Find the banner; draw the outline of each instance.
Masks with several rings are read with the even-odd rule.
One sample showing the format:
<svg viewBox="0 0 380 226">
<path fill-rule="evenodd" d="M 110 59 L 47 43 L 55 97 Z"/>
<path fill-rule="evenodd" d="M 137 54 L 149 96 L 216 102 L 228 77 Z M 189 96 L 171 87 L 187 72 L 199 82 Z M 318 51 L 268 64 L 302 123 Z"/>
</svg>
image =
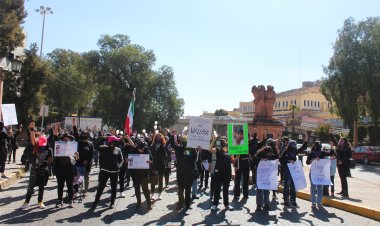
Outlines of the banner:
<svg viewBox="0 0 380 226">
<path fill-rule="evenodd" d="M 2 104 L 2 113 L 4 125 L 5 126 L 13 125 L 17 125 L 18 123 L 16 109 L 15 104 Z"/>
<path fill-rule="evenodd" d="M 259 163 L 257 170 L 257 185 L 258 189 L 267 190 L 277 190 L 278 188 L 277 176 L 278 174 L 278 164 L 279 166 L 278 160 L 261 160 Z"/>
<path fill-rule="evenodd" d="M 84 117 L 80 117 L 80 121 L 78 124 L 78 117 L 65 117 L 65 128 L 72 127 L 72 118 L 75 118 L 76 120 L 76 124 L 78 127 L 79 130 L 79 127 L 83 129 L 91 129 L 89 130 L 96 129 L 97 131 L 101 130 L 102 124 L 102 119 L 100 118 Z"/>
<path fill-rule="evenodd" d="M 130 159 L 130 161 L 128 161 L 128 169 L 149 169 L 149 163 L 146 162 L 149 161 L 149 154 L 128 154 L 128 159 Z"/>
<path fill-rule="evenodd" d="M 246 123 L 241 123 L 237 124 L 228 124 L 227 126 L 228 140 L 228 153 L 231 154 L 237 154 L 235 155 L 242 154 L 247 154 L 249 153 L 248 140 L 248 124 Z"/>
<path fill-rule="evenodd" d="M 295 186 L 296 191 L 302 190 L 303 189 L 307 187 L 306 179 L 304 174 L 303 167 L 301 161 L 302 160 L 298 160 L 293 163 L 294 164 L 290 163 L 287 164 L 292 178 Z"/>
<path fill-rule="evenodd" d="M 70 142 L 62 141 L 56 141 L 55 143 L 54 152 L 54 156 L 57 157 L 66 157 L 75 156 L 75 152 L 77 152 L 78 148 L 78 143 L 74 141 L 73 142 L 69 141 Z"/>
<path fill-rule="evenodd" d="M 321 159 L 319 160 L 313 160 L 311 164 L 311 180 L 314 185 L 331 185 L 330 170 L 331 160 L 329 159 Z"/>
<path fill-rule="evenodd" d="M 202 149 L 209 150 L 210 142 L 211 138 L 212 130 L 213 119 L 198 117 L 190 117 L 189 122 L 188 138 L 187 147 L 192 148 L 197 148 L 199 145 Z"/>
</svg>

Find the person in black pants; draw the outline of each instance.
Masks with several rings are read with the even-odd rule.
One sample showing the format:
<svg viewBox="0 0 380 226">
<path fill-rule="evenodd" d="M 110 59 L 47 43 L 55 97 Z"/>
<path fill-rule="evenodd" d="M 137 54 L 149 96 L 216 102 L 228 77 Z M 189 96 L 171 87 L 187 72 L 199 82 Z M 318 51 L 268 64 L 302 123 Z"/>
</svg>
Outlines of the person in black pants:
<svg viewBox="0 0 380 226">
<path fill-rule="evenodd" d="M 209 169 L 204 167 L 206 166 L 204 165 L 208 165 L 211 160 L 211 154 L 208 150 L 204 150 L 204 148 L 201 152 L 200 165 L 200 182 L 199 189 L 202 189 L 204 184 L 205 189 L 208 189 L 209 173 Z"/>
<path fill-rule="evenodd" d="M 336 194 L 340 194 L 343 197 L 347 198 L 349 197 L 348 190 L 348 184 L 347 180 L 349 167 L 349 160 L 352 156 L 352 150 L 347 138 L 341 138 L 336 149 L 338 162 L 337 161 L 338 167 L 338 171 L 341 181 L 341 183 L 342 191 Z"/>
<path fill-rule="evenodd" d="M 136 208 L 140 208 L 141 206 L 141 188 L 142 190 L 148 206 L 149 211 L 150 210 L 152 209 L 151 204 L 150 194 L 148 186 L 149 184 L 149 169 L 131 169 L 130 171 L 133 182 L 133 185 L 135 190 L 135 194 L 137 201 Z M 149 159 L 147 162 L 150 166 L 150 168 L 152 163 L 153 163 L 152 159 L 152 155 L 148 148 L 148 146 L 145 142 L 144 140 L 137 140 L 136 145 L 134 143 L 129 137 L 130 136 L 125 136 L 130 146 L 134 147 L 132 151 L 131 150 L 131 154 L 144 154 L 149 155 Z M 128 159 L 129 163 L 132 159 Z"/>
<path fill-rule="evenodd" d="M 165 146 L 166 142 L 164 136 L 159 132 L 159 133 L 155 134 L 152 140 L 152 144 L 151 151 L 153 155 L 154 161 L 154 165 L 158 173 L 158 194 L 157 199 L 160 200 L 161 198 L 161 194 L 163 190 L 163 184 L 166 165 L 165 166 L 166 158 L 166 151 Z M 151 197 L 154 201 L 154 184 L 152 184 L 152 192 Z"/>
<path fill-rule="evenodd" d="M 178 198 L 179 200 L 177 206 L 177 210 L 181 210 L 185 204 L 186 209 L 191 209 L 191 189 L 194 177 L 194 173 L 196 161 L 196 151 L 191 148 L 187 148 L 187 137 L 184 136 L 179 139 L 175 139 L 175 134 L 168 133 L 171 146 L 175 151 L 177 162 L 177 172 L 178 194 Z"/>
<path fill-rule="evenodd" d="M 72 203 L 73 197 L 73 182 L 75 170 L 74 164 L 75 164 L 75 157 L 56 157 L 55 155 L 53 162 L 54 172 L 55 170 L 56 174 L 58 185 L 57 191 L 58 199 L 56 206 L 57 209 L 63 207 L 63 195 L 64 185 L 66 182 L 68 196 L 68 200 L 69 208 L 73 207 Z M 50 137 L 54 137 L 53 146 L 54 148 L 54 142 L 59 140 L 58 136 L 59 126 L 55 125 L 53 133 L 53 129 L 49 129 Z M 70 141 L 74 141 L 75 138 L 72 136 L 67 134 L 63 134 L 60 139 L 65 142 Z"/>
<path fill-rule="evenodd" d="M 120 149 L 116 147 L 117 143 L 121 140 L 115 136 L 111 136 L 107 139 L 109 146 L 104 145 L 100 146 L 99 151 L 99 163 L 100 167 L 99 178 L 99 183 L 94 203 L 92 204 L 91 209 L 95 209 L 99 201 L 105 187 L 109 178 L 110 178 L 111 182 L 111 200 L 109 208 L 113 208 L 116 196 L 117 186 L 117 180 L 120 168 L 124 161 L 122 153 Z"/>
<path fill-rule="evenodd" d="M 212 147 L 216 144 L 216 148 L 210 148 L 210 152 L 216 154 L 216 162 L 213 176 L 215 185 L 214 192 L 213 205 L 211 208 L 212 211 L 216 211 L 219 203 L 221 188 L 223 185 L 223 199 L 224 205 L 226 209 L 232 211 L 233 207 L 229 205 L 228 191 L 231 178 L 232 169 L 231 168 L 231 158 L 227 152 L 228 151 L 227 146 L 227 139 L 218 137 L 213 139 L 211 146 Z"/>
<path fill-rule="evenodd" d="M 0 170 L 1 178 L 7 178 L 5 175 L 4 170 L 5 172 L 5 166 L 8 153 L 8 150 L 9 136 L 3 131 L 4 127 L 4 123 L 2 122 L 0 122 Z"/>
<path fill-rule="evenodd" d="M 243 178 L 243 195 L 244 199 L 248 199 L 248 184 L 250 167 L 249 164 L 249 155 L 237 155 L 236 158 L 234 165 L 237 170 L 235 174 L 234 197 L 234 199 L 239 199 L 241 190 L 240 187 L 241 178 Z"/>
</svg>

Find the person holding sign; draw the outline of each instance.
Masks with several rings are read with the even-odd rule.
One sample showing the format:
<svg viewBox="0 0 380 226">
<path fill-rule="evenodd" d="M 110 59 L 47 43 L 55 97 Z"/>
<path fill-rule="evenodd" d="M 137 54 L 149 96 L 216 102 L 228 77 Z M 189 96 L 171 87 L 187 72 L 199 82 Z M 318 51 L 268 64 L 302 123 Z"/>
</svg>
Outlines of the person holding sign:
<svg viewBox="0 0 380 226">
<path fill-rule="evenodd" d="M 197 156 L 195 150 L 187 147 L 187 137 L 183 136 L 176 140 L 175 137 L 176 134 L 168 134 L 171 146 L 175 151 L 176 158 L 177 162 L 177 172 L 178 194 L 178 199 L 177 210 L 181 210 L 184 204 L 186 209 L 191 209 L 191 188 L 193 183 L 196 161 Z"/>
<path fill-rule="evenodd" d="M 256 211 L 260 211 L 264 209 L 265 210 L 270 211 L 269 202 L 269 197 L 270 191 L 268 190 L 259 189 L 259 186 L 257 189 L 256 201 L 257 205 Z M 276 155 L 274 150 L 270 146 L 273 141 L 273 139 L 268 139 L 266 143 L 268 145 L 258 151 L 255 156 L 259 161 L 265 161 L 272 160 L 276 159 Z M 259 178 L 258 175 L 257 178 Z M 259 184 L 258 181 L 257 184 Z"/>
<path fill-rule="evenodd" d="M 146 142 L 142 139 L 138 139 L 135 144 L 127 134 L 125 137 L 127 140 L 129 145 L 133 147 L 133 149 L 130 154 L 133 155 L 137 155 L 142 157 L 146 157 L 144 162 L 140 162 L 145 165 L 137 168 L 130 169 L 131 176 L 133 181 L 133 185 L 135 190 L 135 194 L 137 201 L 136 207 L 137 209 L 141 207 L 141 188 L 145 197 L 149 210 L 152 210 L 151 203 L 150 192 L 148 187 L 149 183 L 149 170 L 150 166 L 153 162 L 153 158 L 151 153 Z M 134 162 L 129 154 L 128 160 L 129 168 Z"/>
<path fill-rule="evenodd" d="M 323 207 L 322 203 L 323 189 L 323 185 L 318 185 L 314 184 L 311 178 L 311 172 L 309 173 L 310 181 L 310 191 L 312 204 L 312 208 L 316 208 L 316 204 L 318 203 L 318 207 Z M 307 157 L 306 164 L 309 165 L 314 161 L 318 161 L 326 157 L 326 153 L 322 152 L 321 145 L 319 141 L 316 141 L 313 146 L 310 153 L 309 153 Z"/>
<path fill-rule="evenodd" d="M 2 122 L 0 122 L 0 168 L 1 178 L 9 178 L 7 177 L 6 177 L 4 172 L 5 170 L 5 166 L 8 153 L 8 150 L 9 136 L 3 131 L 4 127 L 4 123 Z"/>
<path fill-rule="evenodd" d="M 210 147 L 210 153 L 216 153 L 216 162 L 214 172 L 214 176 L 213 174 L 215 185 L 214 192 L 213 205 L 211 208 L 212 211 L 216 211 L 219 203 L 221 188 L 223 185 L 223 202 L 226 210 L 234 211 L 233 207 L 229 205 L 229 200 L 228 191 L 230 183 L 232 171 L 231 165 L 232 161 L 230 156 L 228 153 L 227 143 L 227 139 L 219 137 L 216 138 L 214 137 Z M 216 144 L 216 147 L 213 146 Z"/>
<path fill-rule="evenodd" d="M 287 166 L 283 168 L 284 172 L 284 188 L 283 192 L 284 204 L 285 207 L 290 207 L 290 203 L 291 203 L 293 207 L 298 207 L 297 203 L 296 202 L 296 192 L 294 182 L 289 169 L 287 165 L 289 163 L 294 164 L 297 160 L 297 145 L 296 141 L 292 140 L 290 140 L 286 148 L 281 154 L 280 159 L 281 163 Z M 290 202 L 289 201 L 289 193 L 290 195 Z"/>
<path fill-rule="evenodd" d="M 107 138 L 108 146 L 104 145 L 100 146 L 99 151 L 99 160 L 100 166 L 99 179 L 99 183 L 94 203 L 92 204 L 91 209 L 95 209 L 96 208 L 105 187 L 109 178 L 110 178 L 111 182 L 111 200 L 109 208 L 113 208 L 114 203 L 116 198 L 117 184 L 117 180 L 120 169 L 123 163 L 123 156 L 121 150 L 116 146 L 120 139 L 115 136 L 111 136 Z"/>
<path fill-rule="evenodd" d="M 55 173 L 56 171 L 56 176 L 58 184 L 57 191 L 58 196 L 58 200 L 55 208 L 63 208 L 63 193 L 65 182 L 67 189 L 69 209 L 73 207 L 72 203 L 73 197 L 73 182 L 75 169 L 74 165 L 75 165 L 75 156 L 67 156 L 57 157 L 61 151 L 58 147 L 60 147 L 59 145 L 55 145 L 56 141 L 70 142 L 74 141 L 74 137 L 68 134 L 63 134 L 60 138 L 58 137 L 59 125 L 54 125 L 54 132 L 52 128 L 49 131 L 51 137 L 54 137 L 55 152 L 55 156 L 53 160 L 53 165 Z"/>
</svg>

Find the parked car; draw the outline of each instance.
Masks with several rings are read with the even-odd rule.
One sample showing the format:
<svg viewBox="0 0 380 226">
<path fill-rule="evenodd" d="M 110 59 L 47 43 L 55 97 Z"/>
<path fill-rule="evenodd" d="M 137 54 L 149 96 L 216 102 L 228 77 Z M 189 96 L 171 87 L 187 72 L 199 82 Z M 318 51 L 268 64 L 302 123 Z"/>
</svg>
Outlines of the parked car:
<svg viewBox="0 0 380 226">
<path fill-rule="evenodd" d="M 361 161 L 365 164 L 367 164 L 370 162 L 380 162 L 380 147 L 366 146 L 361 146 L 353 149 L 352 156 L 352 158 L 356 161 Z"/>
</svg>

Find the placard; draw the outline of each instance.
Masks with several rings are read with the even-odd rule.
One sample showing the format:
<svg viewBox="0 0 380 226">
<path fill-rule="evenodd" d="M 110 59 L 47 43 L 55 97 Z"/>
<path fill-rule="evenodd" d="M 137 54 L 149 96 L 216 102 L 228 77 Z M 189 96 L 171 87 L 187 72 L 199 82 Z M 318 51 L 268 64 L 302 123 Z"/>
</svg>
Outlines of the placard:
<svg viewBox="0 0 380 226">
<path fill-rule="evenodd" d="M 18 123 L 16 109 L 15 104 L 2 104 L 2 113 L 4 125 L 5 126 L 13 125 L 17 125 Z"/>
<path fill-rule="evenodd" d="M 149 161 L 149 154 L 129 154 L 128 157 L 129 160 L 130 158 L 130 161 L 128 161 L 128 168 L 131 169 L 149 169 L 149 163 L 146 161 Z"/>
<path fill-rule="evenodd" d="M 190 117 L 189 122 L 188 138 L 187 147 L 192 148 L 197 148 L 199 145 L 202 149 L 209 150 L 212 130 L 213 119 L 198 117 Z"/>
<path fill-rule="evenodd" d="M 239 123 L 237 124 L 227 124 L 228 142 L 228 153 L 237 155 L 242 154 L 247 154 L 249 153 L 248 140 L 248 124 L 246 123 Z"/>
<path fill-rule="evenodd" d="M 65 127 L 68 128 L 68 127 L 72 127 L 72 119 L 75 118 L 76 120 L 76 125 L 83 129 L 88 129 L 92 130 L 92 129 L 96 128 L 96 130 L 100 130 L 102 127 L 102 120 L 101 118 L 87 117 L 80 117 L 80 121 L 78 124 L 78 117 L 65 117 Z"/>
<path fill-rule="evenodd" d="M 78 143 L 74 141 L 56 141 L 55 143 L 54 152 L 54 156 L 57 157 L 64 157 L 75 156 L 75 152 L 77 152 L 78 148 Z"/>
<path fill-rule="evenodd" d="M 290 163 L 287 164 L 292 178 L 295 186 L 296 191 L 302 190 L 303 189 L 307 187 L 306 179 L 304 174 L 303 167 L 301 161 L 302 160 L 298 160 L 293 163 L 294 164 Z"/>
<path fill-rule="evenodd" d="M 318 160 L 313 160 L 311 164 L 311 179 L 313 184 L 316 185 L 331 185 L 330 170 L 331 160 L 329 159 L 322 159 Z"/>
<path fill-rule="evenodd" d="M 258 189 L 267 190 L 277 190 L 278 188 L 277 176 L 278 174 L 278 164 L 279 166 L 278 160 L 261 160 L 259 163 L 257 170 L 257 185 Z"/>
</svg>

